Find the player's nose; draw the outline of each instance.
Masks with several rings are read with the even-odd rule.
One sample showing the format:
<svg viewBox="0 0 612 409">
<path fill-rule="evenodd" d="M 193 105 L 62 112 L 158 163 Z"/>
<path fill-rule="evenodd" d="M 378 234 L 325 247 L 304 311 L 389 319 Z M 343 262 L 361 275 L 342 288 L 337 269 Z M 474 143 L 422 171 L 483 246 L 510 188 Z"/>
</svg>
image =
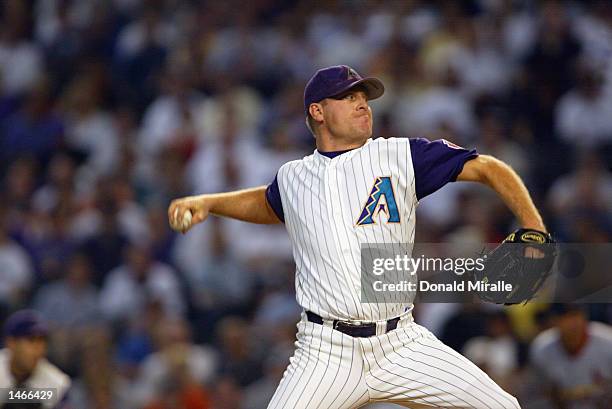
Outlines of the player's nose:
<svg viewBox="0 0 612 409">
<path fill-rule="evenodd" d="M 357 104 L 356 109 L 359 110 L 367 110 L 369 106 L 368 103 L 365 93 L 358 93 L 357 96 Z"/>
</svg>

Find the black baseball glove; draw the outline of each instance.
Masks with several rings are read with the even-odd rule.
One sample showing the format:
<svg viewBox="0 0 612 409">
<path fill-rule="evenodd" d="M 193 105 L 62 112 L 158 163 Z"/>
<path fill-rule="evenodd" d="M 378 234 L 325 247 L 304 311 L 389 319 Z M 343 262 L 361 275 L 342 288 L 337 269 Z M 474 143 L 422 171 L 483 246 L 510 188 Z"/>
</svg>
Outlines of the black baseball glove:
<svg viewBox="0 0 612 409">
<path fill-rule="evenodd" d="M 525 303 L 533 298 L 550 274 L 553 266 L 556 254 L 556 248 L 555 243 L 550 234 L 530 229 L 518 229 L 506 237 L 504 241 L 492 251 L 485 255 L 482 270 L 474 269 L 471 278 L 476 292 L 481 300 L 498 304 L 513 305 L 511 304 Z"/>
</svg>

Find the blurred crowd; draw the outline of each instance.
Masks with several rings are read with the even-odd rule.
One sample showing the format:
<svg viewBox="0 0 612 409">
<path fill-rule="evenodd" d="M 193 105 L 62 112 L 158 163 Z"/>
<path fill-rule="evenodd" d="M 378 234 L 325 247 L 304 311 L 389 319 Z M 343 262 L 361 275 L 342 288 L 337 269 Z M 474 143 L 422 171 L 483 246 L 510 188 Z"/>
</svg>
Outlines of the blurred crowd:
<svg viewBox="0 0 612 409">
<path fill-rule="evenodd" d="M 440 138 L 496 156 L 513 166 L 526 182 L 551 231 L 559 241 L 603 243 L 612 241 L 612 3 L 605 1 L 532 1 L 492 0 L 452 1 L 362 1 L 14 0 L 1 1 L 0 36 L 0 318 L 26 305 L 40 311 L 52 325 L 48 357 L 75 380 L 70 396 L 76 408 L 163 409 L 167 408 L 264 409 L 288 363 L 300 310 L 294 300 L 293 265 L 290 244 L 282 226 L 257 226 L 212 218 L 186 235 L 176 235 L 167 226 L 166 208 L 174 197 L 269 184 L 282 163 L 311 153 L 315 144 L 305 125 L 302 94 L 305 83 L 317 68 L 342 63 L 383 80 L 387 93 L 373 103 L 375 135 Z M 497 310 L 471 305 L 418 305 L 414 315 L 446 342 L 483 366 L 511 393 L 529 395 L 529 349 L 535 336 L 555 323 L 543 305 Z M 424 242 L 462 241 L 498 242 L 516 225 L 512 215 L 492 193 L 468 184 L 451 184 L 421 202 L 417 215 L 417 240 Z M 586 317 L 612 324 L 612 308 L 591 304 Z"/>
</svg>

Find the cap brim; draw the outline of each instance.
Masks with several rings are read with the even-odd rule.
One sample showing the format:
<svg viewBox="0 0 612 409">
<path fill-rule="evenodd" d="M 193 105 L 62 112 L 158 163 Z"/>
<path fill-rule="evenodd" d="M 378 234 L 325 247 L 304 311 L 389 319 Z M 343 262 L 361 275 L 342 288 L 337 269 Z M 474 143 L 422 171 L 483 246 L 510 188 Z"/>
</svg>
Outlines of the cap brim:
<svg viewBox="0 0 612 409">
<path fill-rule="evenodd" d="M 363 78 L 349 84 L 340 91 L 333 96 L 337 96 L 342 94 L 357 86 L 362 86 L 365 90 L 366 95 L 368 100 L 372 100 L 376 99 L 380 97 L 384 94 L 385 89 L 383 83 L 379 79 L 372 77 L 366 77 L 368 78 Z"/>
</svg>

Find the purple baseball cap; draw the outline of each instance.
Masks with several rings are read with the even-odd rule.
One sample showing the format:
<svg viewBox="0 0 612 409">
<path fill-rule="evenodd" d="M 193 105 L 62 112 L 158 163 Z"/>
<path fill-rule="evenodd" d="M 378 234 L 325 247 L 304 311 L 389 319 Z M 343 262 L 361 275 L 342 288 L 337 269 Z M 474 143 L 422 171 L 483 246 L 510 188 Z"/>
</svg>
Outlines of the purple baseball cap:
<svg viewBox="0 0 612 409">
<path fill-rule="evenodd" d="M 371 77 L 362 78 L 355 70 L 348 66 L 344 65 L 338 65 L 325 68 L 318 70 L 306 85 L 304 93 L 304 104 L 305 112 L 307 115 L 310 104 L 319 102 L 326 98 L 333 97 L 342 93 L 358 85 L 363 86 L 369 100 L 376 99 L 383 95 L 384 91 L 384 87 L 382 83 L 379 79 Z"/>
<path fill-rule="evenodd" d="M 48 332 L 48 328 L 40 314 L 33 310 L 20 310 L 8 317 L 4 326 L 4 333 L 5 337 L 13 337 L 17 338 L 47 336 Z"/>
</svg>

